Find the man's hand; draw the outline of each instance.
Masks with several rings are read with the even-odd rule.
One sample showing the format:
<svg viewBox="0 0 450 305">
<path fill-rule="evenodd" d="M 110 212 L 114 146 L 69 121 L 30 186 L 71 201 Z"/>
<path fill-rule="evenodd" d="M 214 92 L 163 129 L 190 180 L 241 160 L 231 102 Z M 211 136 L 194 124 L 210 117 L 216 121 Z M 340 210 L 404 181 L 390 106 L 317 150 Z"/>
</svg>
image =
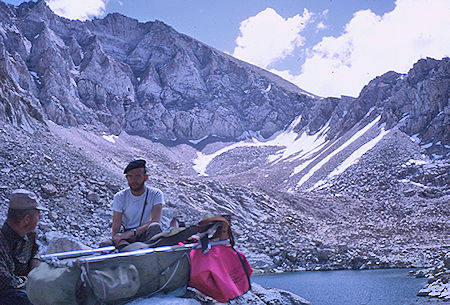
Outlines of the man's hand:
<svg viewBox="0 0 450 305">
<path fill-rule="evenodd" d="M 39 266 L 40 264 L 40 259 L 38 258 L 33 258 L 33 260 L 32 258 L 30 262 L 29 266 L 30 264 L 30 269 L 33 269 Z"/>
<path fill-rule="evenodd" d="M 22 288 L 26 286 L 27 280 L 28 280 L 26 276 L 18 276 L 19 285 L 18 283 L 17 288 Z"/>
<path fill-rule="evenodd" d="M 123 235 L 125 234 L 123 233 L 116 233 L 112 238 L 113 241 L 115 245 L 119 245 L 120 241 L 126 239 Z"/>
</svg>

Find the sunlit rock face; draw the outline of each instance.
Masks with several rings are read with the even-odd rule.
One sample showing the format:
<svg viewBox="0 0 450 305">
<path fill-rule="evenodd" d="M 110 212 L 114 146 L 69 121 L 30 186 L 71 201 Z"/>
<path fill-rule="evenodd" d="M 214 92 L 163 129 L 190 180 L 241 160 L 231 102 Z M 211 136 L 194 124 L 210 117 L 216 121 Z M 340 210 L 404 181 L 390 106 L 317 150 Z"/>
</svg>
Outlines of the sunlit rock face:
<svg viewBox="0 0 450 305">
<path fill-rule="evenodd" d="M 17 7 L 0 2 L 0 26 L 1 80 L 15 83 L 4 90 L 27 101 L 41 115 L 35 115 L 64 126 L 96 125 L 118 135 L 122 131 L 165 142 L 197 140 L 210 136 L 234 140 L 256 135 L 265 139 L 286 128 L 294 119 L 303 116 L 296 128 L 312 134 L 329 122 L 328 138 L 340 137 L 368 115 L 382 114 L 379 124 L 385 123 L 388 129 L 400 123 L 401 130 L 410 135 L 416 135 L 432 154 L 447 156 L 449 143 L 448 82 L 449 60 L 422 59 L 405 75 L 389 72 L 373 80 L 363 89 L 358 97 L 319 98 L 266 71 L 231 57 L 175 30 L 160 21 L 142 23 L 119 14 L 111 14 L 102 19 L 83 22 L 61 18 L 53 13 L 44 1 L 22 3 Z M 26 122 L 27 114 L 19 114 L 21 106 L 16 105 L 9 115 L 3 108 L 0 115 L 14 122 Z"/>
<path fill-rule="evenodd" d="M 297 129 L 304 127 L 311 134 L 330 121 L 329 137 L 340 136 L 366 116 L 369 111 L 381 112 L 388 129 L 401 121 L 403 131 L 411 135 L 416 133 L 425 143 L 431 143 L 433 152 L 447 154 L 449 141 L 449 130 L 441 127 L 448 123 L 448 58 L 442 62 L 430 59 L 419 61 L 407 76 L 389 72 L 375 79 L 364 88 L 358 98 L 319 99 L 268 72 L 233 58 L 175 30 L 159 21 L 143 23 L 119 14 L 111 14 L 102 19 L 84 22 L 68 20 L 55 15 L 43 1 L 25 3 L 17 7 L 1 3 L 0 10 L 2 16 L 0 37 L 3 62 L 3 78 L 10 78 L 15 84 L 16 89 L 10 88 L 20 96 L 35 100 L 34 104 L 44 117 L 64 126 L 75 126 L 85 124 L 98 124 L 117 134 L 122 130 L 157 140 L 197 140 L 209 136 L 231 139 L 236 139 L 256 134 L 266 138 L 283 129 L 299 115 L 303 117 Z"/>
<path fill-rule="evenodd" d="M 46 118 L 65 126 L 75 126 L 83 124 L 101 124 L 116 134 L 123 130 L 130 133 L 161 140 L 195 140 L 211 135 L 234 139 L 253 131 L 267 137 L 284 127 L 305 109 L 310 108 L 314 99 L 298 88 L 276 76 L 253 66 L 235 59 L 187 36 L 181 34 L 159 21 L 143 23 L 118 14 L 111 14 L 103 19 L 84 22 L 68 20 L 54 15 L 44 1 L 25 3 L 18 7 L 0 3 L 3 18 L 1 22 L 3 55 L 10 68 L 6 74 L 14 80 L 21 89 L 38 99 Z"/>
</svg>

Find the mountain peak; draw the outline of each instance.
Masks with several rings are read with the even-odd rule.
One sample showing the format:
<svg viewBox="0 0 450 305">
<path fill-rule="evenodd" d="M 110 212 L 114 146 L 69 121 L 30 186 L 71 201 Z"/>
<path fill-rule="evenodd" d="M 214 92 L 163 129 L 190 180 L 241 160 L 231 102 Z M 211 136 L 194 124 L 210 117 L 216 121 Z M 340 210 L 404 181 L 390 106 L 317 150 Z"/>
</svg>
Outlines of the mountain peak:
<svg viewBox="0 0 450 305">
<path fill-rule="evenodd" d="M 216 137 L 236 141 L 254 133 L 266 139 L 281 131 L 301 115 L 302 119 L 297 129 L 307 128 L 311 132 L 317 131 L 329 121 L 330 127 L 328 138 L 343 135 L 371 113 L 381 115 L 380 124 L 385 123 L 390 128 L 400 123 L 403 131 L 410 135 L 416 135 L 425 144 L 440 145 L 447 151 L 448 137 L 436 127 L 445 121 L 446 81 L 448 58 L 440 61 L 428 58 L 418 61 L 406 76 L 390 71 L 369 82 L 356 99 L 319 99 L 276 75 L 227 55 L 175 30 L 161 21 L 143 23 L 118 13 L 108 14 L 105 18 L 82 22 L 59 18 L 50 11 L 45 1 L 23 3 L 17 9 L 22 17 L 7 22 L 18 29 L 18 35 L 6 35 L 5 44 L 8 50 L 15 50 L 20 56 L 10 61 L 16 65 L 13 79 L 21 79 L 20 84 L 30 84 L 30 73 L 37 72 L 35 97 L 46 112 L 43 116 L 56 122 L 72 125 L 94 122 L 107 130 L 117 132 L 124 131 L 169 143 L 195 141 L 209 137 Z M 428 94 L 432 93 L 432 98 L 422 95 L 422 85 L 426 85 Z M 47 50 L 51 50 L 52 56 L 45 55 Z M 411 92 L 418 92 L 412 97 Z"/>
</svg>

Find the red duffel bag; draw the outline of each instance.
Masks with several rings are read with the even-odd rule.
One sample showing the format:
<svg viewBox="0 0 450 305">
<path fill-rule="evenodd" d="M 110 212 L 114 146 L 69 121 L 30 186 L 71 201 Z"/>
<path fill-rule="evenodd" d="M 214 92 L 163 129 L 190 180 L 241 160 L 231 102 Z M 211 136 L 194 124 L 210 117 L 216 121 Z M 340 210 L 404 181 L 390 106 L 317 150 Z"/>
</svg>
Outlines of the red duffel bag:
<svg viewBox="0 0 450 305">
<path fill-rule="evenodd" d="M 239 296 L 251 289 L 250 278 L 252 269 L 244 255 L 239 251 L 228 245 L 216 245 L 211 247 L 207 253 L 202 254 L 202 249 L 195 249 L 191 250 L 190 255 L 191 265 L 189 286 L 195 288 L 204 294 L 211 297 L 220 302 L 226 302 Z"/>
</svg>

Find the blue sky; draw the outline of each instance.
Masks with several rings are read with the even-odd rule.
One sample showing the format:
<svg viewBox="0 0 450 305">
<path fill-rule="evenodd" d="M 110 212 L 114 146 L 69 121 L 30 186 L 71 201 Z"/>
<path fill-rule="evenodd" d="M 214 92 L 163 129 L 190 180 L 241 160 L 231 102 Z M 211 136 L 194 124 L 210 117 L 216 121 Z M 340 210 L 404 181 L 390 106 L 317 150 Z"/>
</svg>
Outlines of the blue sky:
<svg viewBox="0 0 450 305">
<path fill-rule="evenodd" d="M 303 89 L 321 96 L 358 95 L 363 86 L 375 77 L 391 70 L 405 74 L 418 59 L 425 57 L 442 58 L 450 55 L 450 21 L 450 0 L 247 0 L 46 0 L 52 10 L 59 15 L 72 19 L 103 18 L 107 13 L 118 12 L 142 22 L 160 20 L 177 30 L 222 51 L 275 73 L 289 80 Z M 19 5 L 22 1 L 7 0 L 3 2 Z"/>
</svg>

